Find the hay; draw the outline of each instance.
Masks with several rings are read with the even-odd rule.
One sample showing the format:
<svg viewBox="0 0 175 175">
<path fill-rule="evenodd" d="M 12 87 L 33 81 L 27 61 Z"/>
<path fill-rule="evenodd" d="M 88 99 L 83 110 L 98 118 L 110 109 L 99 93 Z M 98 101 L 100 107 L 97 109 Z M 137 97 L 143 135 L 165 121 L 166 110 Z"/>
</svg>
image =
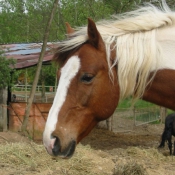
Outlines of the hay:
<svg viewBox="0 0 175 175">
<path fill-rule="evenodd" d="M 7 143 L 0 145 L 0 174 L 7 175 L 29 175 L 33 174 L 38 175 L 148 175 L 155 175 L 159 174 L 162 175 L 166 174 L 168 175 L 172 174 L 175 160 L 172 156 L 165 156 L 156 149 L 152 148 L 146 149 L 138 147 L 128 147 L 127 149 L 119 148 L 113 148 L 113 150 L 106 150 L 106 152 L 99 150 L 94 150 L 89 146 L 85 146 L 78 144 L 76 151 L 74 155 L 71 159 L 65 159 L 55 158 L 48 155 L 43 145 L 37 144 L 28 140 L 27 141 L 11 143 Z"/>
<path fill-rule="evenodd" d="M 157 162 L 165 162 L 163 161 L 169 162 L 169 161 L 171 162 L 172 161 L 172 157 L 170 156 L 164 156 L 164 155 L 160 153 L 158 149 L 154 148 L 145 149 L 137 147 L 129 147 L 127 150 L 127 154 L 130 156 L 140 158 L 138 157 L 142 158 Z"/>
<path fill-rule="evenodd" d="M 13 173 L 17 173 L 22 169 L 23 171 L 26 170 L 26 175 L 30 171 L 36 172 L 42 174 L 72 175 L 86 175 L 84 174 L 93 175 L 112 175 L 114 167 L 114 164 L 110 156 L 102 153 L 101 151 L 95 151 L 88 146 L 83 146 L 79 144 L 74 155 L 71 159 L 66 160 L 49 156 L 43 146 L 44 145 L 39 145 L 33 142 L 29 143 L 8 143 L 4 145 L 0 145 L 0 166 L 4 169 L 4 173 L 6 167 L 13 169 Z"/>
<path fill-rule="evenodd" d="M 142 166 L 144 165 L 139 164 L 136 162 L 132 160 L 133 161 L 130 161 L 124 164 L 118 165 L 116 166 L 114 171 L 114 175 L 148 175 L 148 174 L 144 167 Z"/>
<path fill-rule="evenodd" d="M 172 170 L 166 167 L 174 167 L 175 159 L 173 156 L 165 156 L 158 150 L 154 148 L 150 148 L 144 149 L 146 148 L 133 147 L 129 147 L 126 149 L 117 149 L 117 153 L 113 158 L 113 160 L 115 163 L 114 175 L 156 175 L 158 174 L 163 175 L 165 174 L 170 175 L 172 172 Z"/>
</svg>

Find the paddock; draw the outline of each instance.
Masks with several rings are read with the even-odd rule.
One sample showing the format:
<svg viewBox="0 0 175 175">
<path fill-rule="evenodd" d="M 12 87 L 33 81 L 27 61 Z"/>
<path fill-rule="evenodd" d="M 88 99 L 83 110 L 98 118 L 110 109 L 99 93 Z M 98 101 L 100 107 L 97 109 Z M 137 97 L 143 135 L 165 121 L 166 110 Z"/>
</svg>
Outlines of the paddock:
<svg viewBox="0 0 175 175">
<path fill-rule="evenodd" d="M 0 156 L 1 154 L 0 161 L 1 173 L 5 175 L 16 174 L 33 175 L 33 174 L 42 175 L 82 175 L 86 174 L 91 175 L 110 175 L 131 174 L 146 175 L 170 175 L 174 174 L 175 168 L 175 159 L 173 156 L 169 156 L 169 152 L 167 144 L 164 149 L 158 150 L 157 147 L 158 147 L 161 135 L 164 125 L 162 124 L 147 124 L 147 125 L 135 127 L 133 130 L 128 132 L 114 133 L 107 130 L 95 128 L 78 146 L 74 156 L 70 159 L 66 159 L 54 158 L 48 155 L 43 145 L 39 142 L 34 142 L 27 138 L 20 135 L 20 134 L 12 132 L 0 132 Z"/>
<path fill-rule="evenodd" d="M 155 39 L 157 29 L 162 27 L 161 21 L 166 23 L 166 27 L 162 28 L 167 35 L 167 41 L 173 37 L 168 31 L 169 23 L 173 24 L 174 30 L 174 16 L 170 19 L 171 14 L 167 14 L 167 21 L 160 17 L 160 25 L 156 25 L 157 19 L 149 16 L 145 16 L 146 27 L 133 29 L 131 34 L 130 41 L 136 40 L 141 41 L 133 46 L 131 42 L 126 43 L 126 48 L 132 46 L 137 53 L 137 58 L 142 57 L 152 61 L 154 56 L 156 63 L 160 63 L 156 58 L 163 58 L 162 64 L 154 64 L 150 63 L 145 66 L 145 59 L 140 62 L 141 67 L 138 66 L 138 72 L 134 70 L 131 74 L 129 69 L 118 62 L 118 55 L 122 57 L 122 55 L 130 57 L 129 48 L 125 54 L 120 54 L 120 50 L 124 50 L 123 44 L 128 36 L 127 28 L 123 29 L 124 33 L 120 32 L 123 23 L 118 23 L 119 34 L 115 44 L 113 39 L 114 35 L 110 37 L 111 45 L 107 42 L 108 47 L 106 47 L 110 52 L 111 56 L 107 57 L 108 66 L 106 63 L 106 53 L 104 41 L 93 20 L 88 19 L 88 36 L 84 41 L 80 42 L 80 48 L 74 48 L 75 43 L 64 48 L 59 43 L 60 50 L 65 52 L 58 53 L 57 58 L 61 58 L 61 61 L 67 61 L 62 68 L 59 85 L 53 105 L 49 113 L 44 133 L 43 142 L 49 154 L 66 158 L 73 158 L 68 160 L 62 160 L 49 156 L 41 143 L 34 141 L 30 138 L 25 138 L 17 133 L 8 132 L 0 133 L 1 142 L 0 150 L 1 156 L 0 165 L 2 174 L 24 174 L 28 175 L 35 174 L 68 174 L 110 175 L 131 174 L 149 175 L 158 174 L 174 174 L 174 157 L 168 156 L 168 149 L 162 150 L 157 149 L 163 128 L 161 124 L 159 125 L 148 124 L 139 126 L 125 132 L 116 133 L 105 130 L 94 128 L 98 121 L 106 119 L 112 115 L 120 99 L 133 95 L 139 98 L 143 95 L 143 99 L 174 110 L 174 101 L 173 96 L 175 84 L 174 83 L 175 72 L 173 66 L 174 60 L 169 61 L 165 66 L 164 62 L 167 60 L 169 53 L 169 42 L 167 42 L 167 48 L 159 45 Z M 92 71 L 90 63 L 94 57 L 94 50 L 100 61 L 95 60 L 96 65 L 96 69 Z M 109 76 L 109 68 L 116 79 L 112 82 Z M 134 79 L 131 83 L 128 81 L 122 81 L 123 77 L 119 74 L 121 71 L 121 75 L 127 75 L 124 80 L 129 80 Z M 151 84 L 148 89 L 144 86 L 151 80 L 155 80 Z M 170 90 L 161 87 L 167 83 L 171 82 L 168 86 Z M 110 85 L 115 84 L 117 89 L 112 86 L 108 87 L 106 82 L 110 82 Z M 89 88 L 94 81 L 97 88 Z M 117 48 L 110 50 L 110 47 L 114 44 Z M 139 52 L 138 46 L 143 46 L 145 47 Z M 71 56 L 68 61 L 68 51 L 71 51 Z M 164 48 L 168 54 L 161 54 Z M 154 79 L 148 77 L 155 73 Z M 140 35 L 140 31 L 143 31 L 144 38 Z M 105 64 L 104 66 L 96 64 L 100 62 Z M 87 93 L 84 93 L 85 87 L 88 87 Z M 102 93 L 97 93 L 97 97 L 94 95 L 97 90 Z M 148 21 L 150 21 L 150 28 L 147 28 Z M 155 93 L 154 88 L 158 93 L 158 99 Z M 121 69 L 128 73 L 122 74 Z M 152 49 L 156 42 L 156 49 Z M 114 65 L 118 69 L 112 70 Z M 76 143 L 79 143 L 76 150 L 75 149 Z M 114 49 L 117 54 L 112 54 Z M 151 38 L 151 44 L 147 41 Z M 175 50 L 172 48 L 172 56 Z M 149 50 L 152 55 L 147 54 Z M 135 57 L 134 51 L 131 55 Z M 138 22 L 143 21 L 137 18 Z M 149 68 L 145 74 L 146 68 L 150 67 Z M 168 13 L 167 5 L 165 9 Z M 141 26 L 139 22 L 136 26 Z M 161 36 L 161 32 L 156 36 Z M 65 47 L 65 42 L 61 44 Z M 163 80 L 162 75 L 166 75 Z M 101 81 L 97 81 L 99 76 Z M 158 85 L 153 83 L 158 81 Z M 92 94 L 92 98 L 87 97 Z M 134 59 L 136 61 L 133 65 L 139 61 Z M 88 57 L 93 54 L 92 58 Z M 81 140 L 86 136 L 85 140 Z M 107 92 L 110 92 L 109 97 Z M 171 79 L 170 73 L 173 78 Z M 65 78 L 68 78 L 65 82 Z M 75 150 L 75 155 L 73 156 Z"/>
</svg>

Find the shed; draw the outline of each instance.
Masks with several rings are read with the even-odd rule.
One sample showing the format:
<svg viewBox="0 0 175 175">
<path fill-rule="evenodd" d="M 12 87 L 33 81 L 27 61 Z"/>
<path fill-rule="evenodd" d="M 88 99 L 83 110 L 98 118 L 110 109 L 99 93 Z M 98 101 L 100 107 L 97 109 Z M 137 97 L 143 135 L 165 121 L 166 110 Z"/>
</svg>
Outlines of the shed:
<svg viewBox="0 0 175 175">
<path fill-rule="evenodd" d="M 7 59 L 13 58 L 12 59 L 16 60 L 16 62 L 13 66 L 14 69 L 18 70 L 30 67 L 37 65 L 39 58 L 42 46 L 42 43 L 21 43 L 19 44 L 10 44 L 0 45 L 0 49 L 1 47 L 4 51 L 4 55 L 5 55 Z M 0 130 L 7 130 L 8 117 L 7 116 L 7 108 L 10 101 L 11 103 L 11 94 L 9 86 L 6 90 L 0 90 Z M 46 65 L 50 64 L 54 53 L 54 49 L 57 47 L 57 43 L 53 43 L 49 42 L 48 41 L 46 51 L 43 60 L 43 65 Z"/>
</svg>

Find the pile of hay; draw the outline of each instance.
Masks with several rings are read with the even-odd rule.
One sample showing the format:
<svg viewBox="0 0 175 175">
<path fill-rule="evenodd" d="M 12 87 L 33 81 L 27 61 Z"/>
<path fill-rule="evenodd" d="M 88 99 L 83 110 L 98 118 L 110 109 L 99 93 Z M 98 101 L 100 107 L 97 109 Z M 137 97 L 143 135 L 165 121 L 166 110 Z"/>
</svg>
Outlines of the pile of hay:
<svg viewBox="0 0 175 175">
<path fill-rule="evenodd" d="M 145 149 L 137 147 L 129 147 L 127 150 L 127 154 L 133 157 L 138 157 L 146 159 L 146 158 L 151 160 L 152 161 L 166 161 L 171 160 L 171 157 L 170 156 L 166 157 L 157 150 L 159 149 L 153 148 Z"/>
<path fill-rule="evenodd" d="M 174 166 L 175 160 L 170 156 L 165 156 L 158 151 L 158 150 L 154 148 L 146 149 L 136 147 L 132 147 L 125 149 L 120 148 L 114 149 L 114 154 L 110 155 L 110 154 L 103 151 L 98 150 L 94 150 L 89 146 L 85 146 L 78 144 L 76 151 L 74 155 L 71 159 L 63 159 L 52 157 L 48 155 L 43 145 L 40 145 L 30 141 L 28 142 L 24 142 L 8 143 L 0 145 L 0 164 L 1 174 L 6 175 L 58 175 L 156 175 L 171 174 L 175 170 Z"/>
<path fill-rule="evenodd" d="M 131 160 L 126 163 L 117 165 L 116 166 L 114 171 L 114 175 L 148 175 L 147 171 L 146 170 L 143 165 L 137 163 L 136 161 Z"/>
<path fill-rule="evenodd" d="M 25 174 L 25 175 L 33 173 L 38 174 L 65 175 L 63 174 L 70 175 L 86 175 L 84 174 L 93 175 L 112 175 L 115 166 L 112 160 L 111 156 L 101 151 L 95 151 L 88 146 L 83 146 L 79 144 L 74 155 L 71 159 L 65 159 L 55 158 L 48 155 L 43 145 L 39 145 L 33 142 L 28 143 L 8 143 L 4 145 L 0 145 L 0 168 L 4 175 L 6 175 L 5 173 L 14 174 L 12 173 L 21 174 Z"/>
<path fill-rule="evenodd" d="M 154 148 L 144 149 L 145 148 L 134 147 L 130 147 L 123 151 L 123 149 L 119 149 L 118 155 L 115 156 L 115 159 L 113 159 L 115 163 L 114 175 L 158 175 L 156 174 L 165 175 L 163 174 L 171 175 L 172 171 L 173 173 L 175 171 L 172 168 L 175 163 L 175 159 L 171 156 L 165 156 L 161 153 L 160 153 L 158 149 Z"/>
</svg>

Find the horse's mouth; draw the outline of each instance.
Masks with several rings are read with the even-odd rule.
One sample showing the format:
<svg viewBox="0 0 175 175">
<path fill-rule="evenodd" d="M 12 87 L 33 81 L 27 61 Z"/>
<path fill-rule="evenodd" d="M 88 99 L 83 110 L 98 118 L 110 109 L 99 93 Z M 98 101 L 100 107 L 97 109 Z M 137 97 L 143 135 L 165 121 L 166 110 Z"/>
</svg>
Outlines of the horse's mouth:
<svg viewBox="0 0 175 175">
<path fill-rule="evenodd" d="M 53 155 L 56 156 L 63 158 L 71 158 L 75 150 L 76 146 L 76 141 L 72 140 L 67 147 L 63 150 L 61 150 L 61 146 L 60 141 L 57 137 L 56 140 L 54 144 L 54 146 L 52 150 Z"/>
</svg>

